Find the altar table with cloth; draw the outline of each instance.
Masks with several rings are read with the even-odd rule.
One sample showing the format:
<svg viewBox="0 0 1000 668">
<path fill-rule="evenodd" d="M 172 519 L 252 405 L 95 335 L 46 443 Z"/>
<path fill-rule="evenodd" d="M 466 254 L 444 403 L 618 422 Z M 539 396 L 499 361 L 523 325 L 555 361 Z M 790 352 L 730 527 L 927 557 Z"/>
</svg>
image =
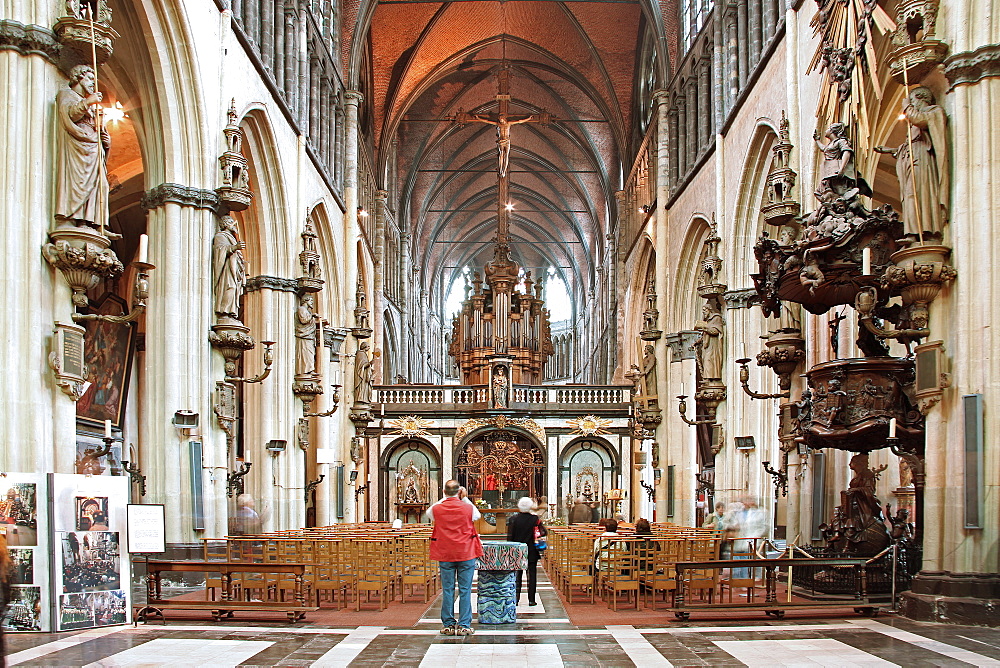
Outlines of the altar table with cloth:
<svg viewBox="0 0 1000 668">
<path fill-rule="evenodd" d="M 516 572 L 527 568 L 527 545 L 519 542 L 499 541 L 483 541 L 483 554 L 477 562 L 478 576 L 478 620 L 480 624 L 507 624 L 516 622 Z"/>
</svg>

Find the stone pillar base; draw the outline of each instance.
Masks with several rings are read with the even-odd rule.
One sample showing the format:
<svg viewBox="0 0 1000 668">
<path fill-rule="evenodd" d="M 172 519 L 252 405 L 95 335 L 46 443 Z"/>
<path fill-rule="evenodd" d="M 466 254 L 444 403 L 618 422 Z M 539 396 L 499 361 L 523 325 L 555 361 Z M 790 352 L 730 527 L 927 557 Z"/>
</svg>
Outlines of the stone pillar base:
<svg viewBox="0 0 1000 668">
<path fill-rule="evenodd" d="M 1000 627 L 1000 573 L 953 573 L 945 571 L 923 571 L 914 577 L 911 590 L 901 594 L 901 613 L 908 618 L 920 621 L 931 621 L 943 623 Z"/>
</svg>

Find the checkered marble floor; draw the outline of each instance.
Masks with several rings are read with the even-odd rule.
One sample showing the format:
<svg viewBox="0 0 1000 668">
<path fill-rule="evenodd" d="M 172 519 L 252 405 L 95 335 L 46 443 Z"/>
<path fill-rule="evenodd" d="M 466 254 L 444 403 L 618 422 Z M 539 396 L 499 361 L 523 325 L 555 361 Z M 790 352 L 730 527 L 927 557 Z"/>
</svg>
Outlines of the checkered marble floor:
<svg viewBox="0 0 1000 668">
<path fill-rule="evenodd" d="M 539 572 L 539 607 L 519 609 L 518 623 L 496 627 L 474 623 L 475 635 L 463 637 L 440 636 L 436 602 L 413 627 L 292 625 L 276 622 L 183 622 L 117 627 L 59 634 L 7 634 L 7 662 L 11 666 L 163 666 L 175 667 L 308 666 L 323 668 L 342 666 L 401 666 L 439 668 L 461 667 L 543 668 L 597 666 L 726 666 L 879 667 L 1000 666 L 1000 634 L 994 629 L 922 624 L 884 615 L 875 620 L 859 617 L 771 620 L 745 615 L 739 620 L 677 622 L 669 611 L 648 612 L 646 624 L 615 624 L 615 615 L 609 609 L 605 624 L 583 627 L 571 624 L 559 597 Z"/>
</svg>

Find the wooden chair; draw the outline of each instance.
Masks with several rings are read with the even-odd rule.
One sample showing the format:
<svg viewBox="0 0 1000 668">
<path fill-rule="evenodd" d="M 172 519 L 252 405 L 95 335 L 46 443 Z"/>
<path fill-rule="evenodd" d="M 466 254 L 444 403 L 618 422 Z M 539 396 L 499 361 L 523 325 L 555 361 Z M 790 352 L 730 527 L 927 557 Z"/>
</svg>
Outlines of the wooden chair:
<svg viewBox="0 0 1000 668">
<path fill-rule="evenodd" d="M 591 604 L 595 599 L 595 587 L 593 539 L 587 535 L 577 535 L 575 536 L 567 536 L 565 541 L 566 553 L 564 582 L 566 598 L 570 604 L 574 603 L 574 587 L 580 587 L 586 592 L 589 588 Z"/>
<path fill-rule="evenodd" d="M 378 594 L 379 611 L 384 610 L 388 605 L 390 598 L 391 579 L 390 574 L 390 563 L 392 558 L 390 554 L 390 543 L 384 539 L 360 539 L 353 541 L 354 553 L 354 567 L 356 574 L 355 590 L 356 594 L 356 610 L 361 611 L 361 594 L 365 593 L 369 602 L 373 592 Z"/>
<path fill-rule="evenodd" d="M 610 541 L 606 548 L 602 546 L 600 552 L 600 566 L 597 572 L 600 579 L 600 586 L 603 598 L 607 595 L 609 606 L 616 612 L 620 592 L 625 592 L 627 601 L 634 597 L 636 610 L 639 606 L 639 562 L 637 552 L 637 541 L 630 539 L 615 539 Z"/>
<path fill-rule="evenodd" d="M 677 586 L 676 574 L 674 570 L 674 564 L 685 559 L 687 552 L 687 540 L 683 538 L 660 538 L 654 542 L 653 553 L 653 560 L 648 572 L 638 578 L 650 599 L 652 608 L 656 611 L 656 593 L 662 591 L 664 603 L 666 603 L 668 592 L 672 592 Z"/>
</svg>

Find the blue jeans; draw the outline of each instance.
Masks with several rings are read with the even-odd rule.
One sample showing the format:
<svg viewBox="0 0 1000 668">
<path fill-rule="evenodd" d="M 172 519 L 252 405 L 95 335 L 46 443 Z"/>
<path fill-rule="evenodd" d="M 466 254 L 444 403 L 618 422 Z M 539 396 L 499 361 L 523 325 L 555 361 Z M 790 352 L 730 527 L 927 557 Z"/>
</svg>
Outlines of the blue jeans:
<svg viewBox="0 0 1000 668">
<path fill-rule="evenodd" d="M 456 579 L 459 591 L 459 619 L 457 625 L 461 628 L 471 628 L 472 620 L 471 591 L 474 572 L 477 559 L 474 558 L 466 561 L 452 562 L 439 562 L 442 590 L 441 620 L 444 626 L 455 626 L 456 622 L 454 614 L 454 602 Z"/>
</svg>

